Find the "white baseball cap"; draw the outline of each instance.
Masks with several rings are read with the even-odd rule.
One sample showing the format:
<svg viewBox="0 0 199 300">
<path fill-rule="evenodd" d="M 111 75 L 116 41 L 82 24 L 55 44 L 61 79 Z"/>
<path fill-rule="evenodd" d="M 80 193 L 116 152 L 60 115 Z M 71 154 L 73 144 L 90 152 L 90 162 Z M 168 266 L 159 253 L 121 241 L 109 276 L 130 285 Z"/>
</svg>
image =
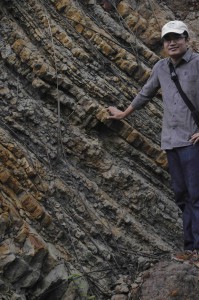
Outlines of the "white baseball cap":
<svg viewBox="0 0 199 300">
<path fill-rule="evenodd" d="M 186 25 L 186 24 L 181 21 L 175 20 L 176 21 L 171 21 L 167 23 L 162 27 L 161 38 L 163 38 L 166 34 L 171 33 L 173 33 L 182 34 L 185 30 L 189 36 L 189 34 L 188 29 Z"/>
</svg>

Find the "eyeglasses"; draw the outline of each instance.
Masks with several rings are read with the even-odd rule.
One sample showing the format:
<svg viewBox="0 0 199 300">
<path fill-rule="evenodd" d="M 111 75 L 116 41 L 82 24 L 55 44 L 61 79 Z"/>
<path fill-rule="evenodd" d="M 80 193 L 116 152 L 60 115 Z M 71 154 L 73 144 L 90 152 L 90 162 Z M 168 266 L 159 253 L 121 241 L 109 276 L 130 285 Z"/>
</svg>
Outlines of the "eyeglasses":
<svg viewBox="0 0 199 300">
<path fill-rule="evenodd" d="M 178 41 L 184 38 L 185 38 L 187 37 L 183 34 L 167 34 L 169 35 L 165 35 L 162 40 L 166 42 L 174 41 Z"/>
</svg>

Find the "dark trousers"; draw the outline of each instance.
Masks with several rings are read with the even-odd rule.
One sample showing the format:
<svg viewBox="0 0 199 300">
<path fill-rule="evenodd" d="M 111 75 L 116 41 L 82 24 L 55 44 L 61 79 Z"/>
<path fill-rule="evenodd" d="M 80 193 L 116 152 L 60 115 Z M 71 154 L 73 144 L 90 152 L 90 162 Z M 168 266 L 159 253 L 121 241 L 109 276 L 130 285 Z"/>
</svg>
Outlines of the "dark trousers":
<svg viewBox="0 0 199 300">
<path fill-rule="evenodd" d="M 190 250 L 199 249 L 199 142 L 197 144 L 185 147 L 175 148 L 171 150 L 166 150 L 167 154 L 169 169 L 171 175 L 172 185 L 175 195 L 176 202 L 183 214 L 184 245 L 184 250 Z"/>
</svg>

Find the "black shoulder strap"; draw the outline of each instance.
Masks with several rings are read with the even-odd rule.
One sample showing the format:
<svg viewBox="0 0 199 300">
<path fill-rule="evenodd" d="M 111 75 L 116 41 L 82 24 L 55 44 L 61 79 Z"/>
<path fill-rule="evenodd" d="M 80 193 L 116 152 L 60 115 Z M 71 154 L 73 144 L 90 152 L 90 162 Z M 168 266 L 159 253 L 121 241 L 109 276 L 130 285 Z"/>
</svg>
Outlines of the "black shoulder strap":
<svg viewBox="0 0 199 300">
<path fill-rule="evenodd" d="M 175 69 L 171 61 L 169 64 L 169 66 L 171 78 L 175 84 L 182 98 L 187 106 L 190 110 L 193 118 L 198 128 L 199 128 L 199 112 L 197 111 L 192 103 L 182 89 L 182 88 L 177 75 L 175 71 Z"/>
<path fill-rule="evenodd" d="M 192 112 L 196 110 L 194 106 L 187 96 L 182 89 L 182 88 L 177 75 L 175 71 L 175 69 L 172 63 L 173 62 L 169 62 L 169 66 L 171 78 L 175 84 L 182 98 L 188 107 L 191 111 Z"/>
</svg>

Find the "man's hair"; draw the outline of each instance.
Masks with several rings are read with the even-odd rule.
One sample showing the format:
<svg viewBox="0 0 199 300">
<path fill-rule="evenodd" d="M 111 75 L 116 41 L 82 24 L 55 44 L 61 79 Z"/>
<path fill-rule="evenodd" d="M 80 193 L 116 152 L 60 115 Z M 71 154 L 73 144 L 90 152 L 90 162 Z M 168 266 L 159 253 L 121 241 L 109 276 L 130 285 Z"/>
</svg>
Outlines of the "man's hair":
<svg viewBox="0 0 199 300">
<path fill-rule="evenodd" d="M 184 35 L 186 40 L 190 39 L 189 38 L 189 35 L 187 31 L 184 31 L 183 34 Z"/>
</svg>

